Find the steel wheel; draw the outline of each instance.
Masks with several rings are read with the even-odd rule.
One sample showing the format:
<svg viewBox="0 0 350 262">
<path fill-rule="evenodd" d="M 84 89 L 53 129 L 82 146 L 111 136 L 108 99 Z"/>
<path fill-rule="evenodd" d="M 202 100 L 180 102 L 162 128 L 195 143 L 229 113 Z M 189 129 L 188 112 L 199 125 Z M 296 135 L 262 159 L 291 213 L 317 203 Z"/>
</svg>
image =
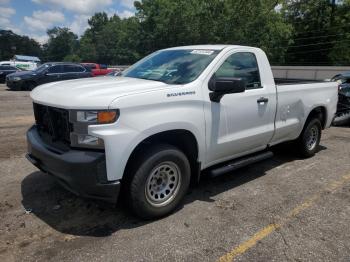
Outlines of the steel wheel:
<svg viewBox="0 0 350 262">
<path fill-rule="evenodd" d="M 153 206 L 158 207 L 165 206 L 173 200 L 177 194 L 181 185 L 181 176 L 179 167 L 173 162 L 163 162 L 153 169 L 150 174 L 145 185 L 145 194 L 147 202 Z"/>
<path fill-rule="evenodd" d="M 309 131 L 307 135 L 306 142 L 307 149 L 311 151 L 312 150 L 316 147 L 319 135 L 319 132 L 317 127 L 316 126 L 312 126 Z"/>
</svg>

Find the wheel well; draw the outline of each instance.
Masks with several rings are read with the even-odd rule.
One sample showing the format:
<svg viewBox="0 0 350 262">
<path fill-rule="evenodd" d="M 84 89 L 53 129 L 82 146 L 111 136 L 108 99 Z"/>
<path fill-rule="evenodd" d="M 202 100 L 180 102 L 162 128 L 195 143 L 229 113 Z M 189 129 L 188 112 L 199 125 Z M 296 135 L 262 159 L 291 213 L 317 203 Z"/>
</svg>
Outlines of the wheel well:
<svg viewBox="0 0 350 262">
<path fill-rule="evenodd" d="M 310 112 L 306 122 L 304 123 L 306 123 L 311 119 L 318 118 L 321 122 L 321 123 L 323 130 L 326 126 L 327 119 L 326 108 L 322 106 L 320 106 L 315 108 Z"/>
<path fill-rule="evenodd" d="M 132 172 L 138 157 L 148 148 L 153 145 L 158 144 L 169 144 L 176 147 L 184 153 L 187 157 L 190 163 L 191 167 L 191 180 L 194 182 L 198 181 L 199 177 L 199 172 L 200 170 L 198 160 L 198 144 L 196 139 L 194 135 L 190 131 L 186 130 L 178 129 L 180 130 L 174 130 L 166 131 L 159 133 L 153 135 L 145 139 L 140 143 L 136 147 L 133 151 L 128 160 L 125 170 L 124 175 L 126 175 L 126 178 L 130 176 L 131 172 Z"/>
<path fill-rule="evenodd" d="M 25 89 L 28 90 L 29 85 L 33 85 L 33 87 L 36 87 L 37 85 L 36 81 L 32 80 L 28 80 L 30 81 L 26 81 L 23 86 L 24 86 Z"/>
</svg>

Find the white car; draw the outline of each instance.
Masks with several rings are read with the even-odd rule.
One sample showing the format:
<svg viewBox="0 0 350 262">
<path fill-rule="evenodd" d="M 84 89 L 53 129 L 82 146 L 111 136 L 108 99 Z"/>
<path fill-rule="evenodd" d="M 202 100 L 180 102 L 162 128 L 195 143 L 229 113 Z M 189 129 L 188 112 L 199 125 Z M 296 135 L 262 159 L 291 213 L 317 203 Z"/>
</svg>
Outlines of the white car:
<svg viewBox="0 0 350 262">
<path fill-rule="evenodd" d="M 303 156 L 309 157 L 314 155 L 319 144 L 322 130 L 329 127 L 335 114 L 338 96 L 337 83 L 316 81 L 274 79 L 269 62 L 264 52 L 259 48 L 229 45 L 202 45 L 171 48 L 155 52 L 124 71 L 120 77 L 97 78 L 50 83 L 38 87 L 30 93 L 33 100 L 36 123 L 27 133 L 28 151 L 27 158 L 40 169 L 56 178 L 63 186 L 80 195 L 116 203 L 120 191 L 129 200 L 131 209 L 142 218 L 153 218 L 163 216 L 173 211 L 184 197 L 191 181 L 198 181 L 204 172 L 216 176 L 232 171 L 239 167 L 271 157 L 270 147 L 286 141 L 294 141 Z"/>
</svg>

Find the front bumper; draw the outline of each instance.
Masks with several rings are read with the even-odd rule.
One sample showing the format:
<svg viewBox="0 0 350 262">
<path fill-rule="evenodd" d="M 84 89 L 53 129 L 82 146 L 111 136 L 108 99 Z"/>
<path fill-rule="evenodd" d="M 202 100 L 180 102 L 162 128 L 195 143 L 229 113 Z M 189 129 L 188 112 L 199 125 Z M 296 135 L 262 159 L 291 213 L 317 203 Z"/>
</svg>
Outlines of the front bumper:
<svg viewBox="0 0 350 262">
<path fill-rule="evenodd" d="M 107 181 L 105 154 L 104 152 L 100 152 L 84 150 L 71 150 L 64 152 L 55 150 L 43 142 L 37 130 L 36 126 L 32 126 L 27 132 L 28 153 L 26 156 L 30 162 L 44 172 L 51 175 L 63 186 L 70 191 L 78 195 L 85 197 L 103 200 L 112 203 L 116 203 L 119 193 L 121 185 L 119 181 Z"/>
<path fill-rule="evenodd" d="M 24 81 L 20 80 L 21 81 L 13 81 L 6 79 L 6 83 L 7 87 L 13 90 L 18 90 L 22 89 Z"/>
</svg>

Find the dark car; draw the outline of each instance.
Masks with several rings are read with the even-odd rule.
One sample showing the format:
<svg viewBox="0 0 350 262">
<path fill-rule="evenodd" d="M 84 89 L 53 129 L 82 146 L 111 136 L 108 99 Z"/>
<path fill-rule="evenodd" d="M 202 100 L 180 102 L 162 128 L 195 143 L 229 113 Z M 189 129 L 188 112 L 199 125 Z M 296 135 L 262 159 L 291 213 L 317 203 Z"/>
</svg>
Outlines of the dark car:
<svg viewBox="0 0 350 262">
<path fill-rule="evenodd" d="M 337 107 L 337 111 L 335 117 L 333 121 L 333 124 L 338 126 L 343 125 L 349 125 L 350 123 L 350 72 L 347 72 L 334 76 L 331 81 L 335 81 L 339 83 L 338 102 Z"/>
<path fill-rule="evenodd" d="M 21 70 L 13 66 L 7 65 L 0 65 L 0 83 L 4 83 L 7 75 L 10 74 L 20 71 L 21 71 Z"/>
<path fill-rule="evenodd" d="M 31 90 L 37 86 L 43 84 L 51 82 L 58 81 L 68 80 L 82 78 L 91 77 L 91 71 L 79 64 L 59 62 L 53 63 L 46 63 L 42 65 L 35 70 L 31 71 L 26 71 L 9 74 L 6 78 L 6 83 L 9 88 L 15 90 Z"/>
</svg>

